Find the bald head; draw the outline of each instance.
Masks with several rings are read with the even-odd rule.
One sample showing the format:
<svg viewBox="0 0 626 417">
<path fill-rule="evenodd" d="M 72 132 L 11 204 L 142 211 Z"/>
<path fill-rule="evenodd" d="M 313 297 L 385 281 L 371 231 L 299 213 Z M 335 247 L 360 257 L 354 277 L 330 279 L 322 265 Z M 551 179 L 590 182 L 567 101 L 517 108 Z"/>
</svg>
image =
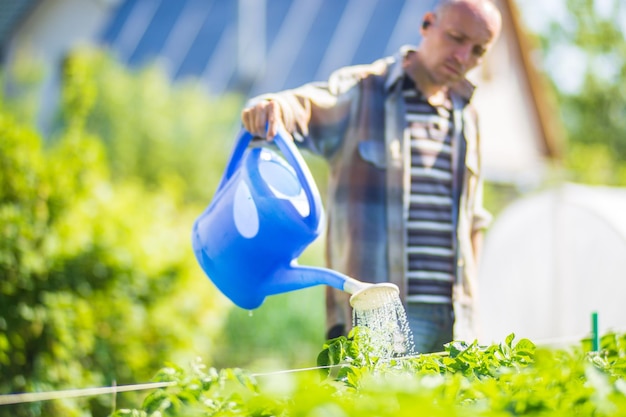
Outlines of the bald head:
<svg viewBox="0 0 626 417">
<path fill-rule="evenodd" d="M 468 71 L 477 66 L 493 45 L 501 29 L 501 16 L 499 10 L 491 0 L 441 0 L 438 6 L 435 10 L 424 15 L 421 30 L 422 39 L 417 51 L 417 58 L 411 71 L 413 78 L 423 90 L 432 87 L 433 91 L 450 86 L 463 79 Z"/>
<path fill-rule="evenodd" d="M 445 14 L 452 8 L 459 8 L 465 11 L 470 16 L 483 21 L 486 27 L 491 33 L 494 39 L 499 35 L 501 28 L 501 15 L 499 10 L 492 0 L 441 0 L 435 9 L 435 15 L 441 16 Z"/>
</svg>

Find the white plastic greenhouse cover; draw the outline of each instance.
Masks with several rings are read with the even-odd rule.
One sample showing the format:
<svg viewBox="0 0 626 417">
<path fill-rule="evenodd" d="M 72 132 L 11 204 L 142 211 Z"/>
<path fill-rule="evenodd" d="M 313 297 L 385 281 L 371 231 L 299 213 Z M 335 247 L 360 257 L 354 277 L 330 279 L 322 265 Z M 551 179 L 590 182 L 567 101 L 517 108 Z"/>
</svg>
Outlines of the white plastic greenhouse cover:
<svg viewBox="0 0 626 417">
<path fill-rule="evenodd" d="M 538 343 L 555 344 L 574 342 L 591 335 L 593 311 L 598 313 L 599 332 L 626 330 L 626 189 L 572 184 L 568 183 L 521 199 L 506 208 L 495 220 L 486 236 L 479 276 L 479 302 L 482 333 L 480 341 L 485 343 L 500 342 L 511 333 L 515 333 L 516 339 L 526 337 Z"/>
</svg>

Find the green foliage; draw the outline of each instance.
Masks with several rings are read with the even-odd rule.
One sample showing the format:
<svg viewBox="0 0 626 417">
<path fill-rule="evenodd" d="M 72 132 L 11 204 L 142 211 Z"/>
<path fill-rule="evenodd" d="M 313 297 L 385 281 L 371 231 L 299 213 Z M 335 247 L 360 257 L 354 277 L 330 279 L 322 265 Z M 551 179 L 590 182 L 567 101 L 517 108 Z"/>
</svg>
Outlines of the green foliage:
<svg viewBox="0 0 626 417">
<path fill-rule="evenodd" d="M 200 84 L 192 81 L 172 85 L 161 68 L 155 64 L 134 72 L 127 70 L 103 51 L 90 49 L 77 51 L 66 60 L 66 86 L 63 97 L 65 111 L 61 112 L 57 125 L 64 130 L 78 119 L 84 122 L 86 132 L 98 135 L 104 145 L 113 180 L 136 178 L 149 188 L 172 186 L 180 189 L 185 199 L 206 203 L 217 186 L 238 127 L 238 115 L 244 100 L 236 95 L 229 95 L 213 101 Z"/>
<path fill-rule="evenodd" d="M 511 203 L 523 195 L 523 191 L 513 184 L 509 184 L 498 182 L 493 182 L 485 181 L 483 193 L 483 202 L 484 206 L 489 212 L 495 218 Z"/>
<path fill-rule="evenodd" d="M 94 139 L 70 136 L 59 140 L 53 148 L 44 150 L 38 137 L 31 131 L 14 123 L 4 114 L 0 119 L 1 153 L 0 178 L 2 193 L 0 201 L 0 270 L 3 276 L 0 286 L 0 391 L 15 392 L 65 388 L 129 382 L 148 377 L 168 358 L 184 349 L 210 351 L 210 344 L 189 342 L 199 330 L 208 338 L 219 330 L 220 303 L 206 304 L 203 299 L 216 299 L 208 286 L 197 288 L 197 265 L 188 250 L 188 231 L 192 214 L 182 207 L 174 194 L 164 190 L 154 195 L 132 183 L 114 186 L 107 180 L 102 149 Z M 65 406 L 45 404 L 47 414 L 58 414 Z M 23 415 L 37 415 L 39 411 L 25 408 Z"/>
<path fill-rule="evenodd" d="M 530 340 L 522 339 L 515 343 L 513 333 L 501 343 L 488 346 L 456 341 L 447 345 L 444 352 L 401 358 L 377 358 L 373 356 L 366 329 L 356 327 L 349 336 L 328 340 L 318 358 L 318 365 L 323 368 L 321 378 L 313 373 L 282 373 L 252 374 L 244 370 L 207 368 L 195 361 L 188 372 L 172 365 L 164 369 L 156 376 L 155 381 L 171 381 L 173 385 L 153 392 L 146 397 L 141 408 L 118 410 L 114 416 L 290 416 L 418 416 L 622 416 L 626 411 L 626 372 L 624 365 L 626 335 L 610 333 L 602 336 L 600 352 L 585 351 L 586 340 L 580 346 L 556 350 L 536 347 Z"/>
<path fill-rule="evenodd" d="M 560 113 L 569 141 L 564 162 L 570 180 L 593 184 L 626 185 L 626 131 L 626 47 L 626 34 L 623 21 L 626 10 L 626 3 L 619 0 L 602 2 L 611 8 L 608 14 L 599 14 L 597 2 L 590 0 L 566 0 L 567 14 L 563 22 L 554 22 L 546 33 L 540 34 L 543 53 L 548 56 L 564 46 L 573 48 L 579 52 L 584 59 L 568 63 L 577 67 L 575 73 L 582 68 L 582 83 L 577 91 L 564 91 L 553 67 L 546 69 L 552 79 L 557 96 Z"/>
<path fill-rule="evenodd" d="M 624 164 L 622 159 L 617 157 L 617 153 L 613 152 L 605 141 L 600 141 L 597 143 L 582 143 L 573 141 L 569 144 L 566 159 L 566 166 L 568 170 L 569 179 L 573 181 L 588 184 L 622 186 L 626 185 L 626 164 Z"/>
<path fill-rule="evenodd" d="M 185 182 L 164 173 L 158 188 L 148 188 L 139 177 L 111 177 L 109 164 L 110 152 L 97 133 L 88 129 L 87 122 L 99 98 L 97 85 L 93 84 L 96 63 L 76 57 L 68 60 L 61 112 L 64 123 L 52 140 L 46 141 L 31 127 L 20 121 L 28 118 L 23 115 L 11 116 L 13 109 L 8 100 L 0 100 L 0 318 L 0 393 L 31 392 L 130 383 L 147 379 L 167 360 L 211 353 L 214 337 L 220 329 L 226 309 L 224 301 L 202 275 L 190 249 L 191 223 L 204 206 L 186 203 L 187 189 Z M 110 407 L 108 399 L 97 398 L 93 400 L 54 401 L 11 406 L 2 410 L 17 416 L 60 415 L 102 415 Z M 120 397 L 121 405 L 135 396 L 127 394 Z M 119 112 L 133 104 L 119 102 Z M 174 143 L 167 147 L 174 153 Z"/>
<path fill-rule="evenodd" d="M 343 336 L 329 341 L 325 344 L 317 359 L 317 365 L 326 368 L 331 368 L 341 364 L 341 369 L 335 378 L 355 388 L 360 380 L 360 374 L 367 372 L 393 371 L 399 369 L 404 370 L 409 369 L 413 372 L 428 374 L 460 373 L 467 377 L 497 377 L 503 368 L 514 368 L 518 370 L 531 362 L 535 351 L 535 345 L 525 338 L 513 345 L 514 335 L 510 335 L 503 343 L 484 347 L 480 346 L 475 342 L 471 344 L 456 341 L 448 344 L 445 352 L 423 354 L 409 358 L 386 358 L 377 356 L 370 347 L 372 344 L 368 329 L 356 327 L 347 337 Z"/>
<path fill-rule="evenodd" d="M 4 89 L 7 93 L 0 100 L 0 113 L 11 113 L 15 118 L 19 122 L 26 125 L 35 125 L 37 121 L 38 115 L 41 105 L 40 101 L 41 87 L 41 83 L 45 74 L 44 66 L 39 62 L 22 50 L 16 50 L 13 59 L 13 63 L 10 67 L 4 66 L 0 68 L 0 82 Z"/>
</svg>

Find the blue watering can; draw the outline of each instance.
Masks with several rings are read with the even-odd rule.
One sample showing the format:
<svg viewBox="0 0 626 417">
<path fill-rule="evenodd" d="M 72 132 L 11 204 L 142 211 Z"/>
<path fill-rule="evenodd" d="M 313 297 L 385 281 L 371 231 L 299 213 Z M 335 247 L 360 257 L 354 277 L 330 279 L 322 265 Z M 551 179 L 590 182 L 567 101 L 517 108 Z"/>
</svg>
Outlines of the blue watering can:
<svg viewBox="0 0 626 417">
<path fill-rule="evenodd" d="M 317 238 L 322 227 L 323 208 L 320 196 L 308 167 L 290 136 L 283 129 L 273 140 L 286 159 L 281 158 L 276 152 L 266 146 L 249 146 L 252 135 L 243 129 L 239 134 L 222 179 L 210 204 L 194 223 L 192 235 L 192 245 L 197 259 L 203 270 L 221 292 L 240 308 L 254 309 L 260 306 L 267 296 L 305 288 L 321 284 L 330 286 L 353 294 L 352 298 L 359 294 L 362 305 L 364 299 L 376 294 L 377 290 L 397 292 L 398 288 L 392 284 L 367 284 L 330 269 L 297 265 L 297 259 L 307 246 Z"/>
</svg>

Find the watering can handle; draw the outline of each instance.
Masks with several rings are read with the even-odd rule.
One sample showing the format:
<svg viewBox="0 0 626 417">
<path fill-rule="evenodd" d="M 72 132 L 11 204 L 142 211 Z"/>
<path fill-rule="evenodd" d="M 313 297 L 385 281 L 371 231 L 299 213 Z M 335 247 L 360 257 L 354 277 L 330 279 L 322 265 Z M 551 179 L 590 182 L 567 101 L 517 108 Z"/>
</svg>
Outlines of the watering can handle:
<svg viewBox="0 0 626 417">
<path fill-rule="evenodd" d="M 229 161 L 226 167 L 222 178 L 217 188 L 217 192 L 219 192 L 232 176 L 238 167 L 244 154 L 244 153 L 253 137 L 253 135 L 244 129 L 241 129 L 236 139 L 235 144 L 230 156 Z"/>
<path fill-rule="evenodd" d="M 291 139 L 287 139 L 289 135 L 282 127 L 277 133 L 274 140 L 279 149 L 283 154 L 288 163 L 294 168 L 297 177 L 304 190 L 306 196 L 309 203 L 310 211 L 309 215 L 304 219 L 308 222 L 316 222 L 321 213 L 321 200 L 317 188 L 310 185 L 315 183 L 311 173 L 304 159 Z M 254 136 L 246 130 L 241 129 L 223 176 L 217 189 L 218 192 L 226 183 L 234 173 L 240 163 L 245 151 Z"/>
</svg>

